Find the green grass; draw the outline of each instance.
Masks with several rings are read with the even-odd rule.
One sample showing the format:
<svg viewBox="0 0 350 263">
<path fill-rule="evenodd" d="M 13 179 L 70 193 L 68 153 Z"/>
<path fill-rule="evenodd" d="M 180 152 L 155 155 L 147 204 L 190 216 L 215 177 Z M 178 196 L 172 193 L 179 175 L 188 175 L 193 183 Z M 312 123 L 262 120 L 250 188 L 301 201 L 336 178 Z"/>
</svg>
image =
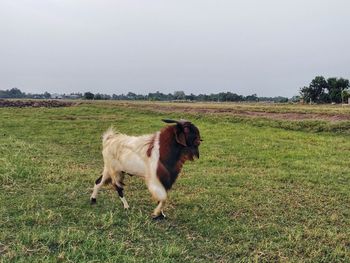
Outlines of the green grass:
<svg viewBox="0 0 350 263">
<path fill-rule="evenodd" d="M 217 116 L 157 113 L 139 108 L 120 107 L 116 104 L 82 104 L 77 106 L 57 109 L 35 108 L 16 109 L 10 108 L 0 110 L 0 262 L 167 262 L 300 261 L 325 262 L 348 261 L 350 257 L 350 137 L 347 132 L 316 132 L 305 127 L 295 130 L 271 120 L 267 121 Z M 201 158 L 195 162 L 186 164 L 181 175 L 170 194 L 166 210 L 168 219 L 160 222 L 152 222 L 150 215 L 155 206 L 142 180 L 138 178 L 127 178 L 125 194 L 130 206 L 129 211 L 125 211 L 115 193 L 107 187 L 100 193 L 97 206 L 90 206 L 89 199 L 94 181 L 102 170 L 101 133 L 113 124 L 119 131 L 134 135 L 153 132 L 165 125 L 159 121 L 164 117 L 191 119 L 200 129 L 204 141 L 201 147 Z M 299 122 L 286 122 L 291 127 Z"/>
</svg>

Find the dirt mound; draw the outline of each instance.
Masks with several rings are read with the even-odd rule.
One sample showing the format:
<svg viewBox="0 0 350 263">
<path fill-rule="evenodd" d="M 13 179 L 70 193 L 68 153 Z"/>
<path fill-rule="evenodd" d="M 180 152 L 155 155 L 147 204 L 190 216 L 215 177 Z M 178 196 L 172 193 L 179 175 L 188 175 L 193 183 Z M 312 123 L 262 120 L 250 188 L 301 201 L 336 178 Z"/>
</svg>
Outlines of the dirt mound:
<svg viewBox="0 0 350 263">
<path fill-rule="evenodd" d="M 49 107 L 47 108 L 56 107 L 64 107 L 71 106 L 74 104 L 71 102 L 55 100 L 10 100 L 0 99 L 0 108 L 3 107 L 20 107 L 18 108 L 27 107 Z"/>
</svg>

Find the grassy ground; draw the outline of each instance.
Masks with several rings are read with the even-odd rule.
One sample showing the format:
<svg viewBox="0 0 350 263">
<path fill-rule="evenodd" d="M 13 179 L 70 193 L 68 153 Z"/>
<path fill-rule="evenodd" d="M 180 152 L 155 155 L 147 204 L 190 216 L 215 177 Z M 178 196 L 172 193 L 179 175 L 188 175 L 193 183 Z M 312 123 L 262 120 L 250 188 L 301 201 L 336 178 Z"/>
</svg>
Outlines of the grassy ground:
<svg viewBox="0 0 350 263">
<path fill-rule="evenodd" d="M 335 132 L 312 132 L 298 122 L 284 122 L 290 126 L 299 125 L 297 132 L 272 120 L 262 121 L 263 125 L 255 125 L 260 121 L 201 114 L 165 113 L 146 111 L 141 107 L 126 108 L 113 104 L 82 104 L 78 106 L 57 109 L 37 108 L 9 108 L 0 110 L 0 262 L 166 262 L 299 261 L 327 262 L 348 261 L 350 257 L 350 168 L 349 164 L 350 148 L 350 138 L 346 127 Z M 108 188 L 101 192 L 96 206 L 90 207 L 89 198 L 94 181 L 102 170 L 101 145 L 100 134 L 112 124 L 120 131 L 136 135 L 155 131 L 165 125 L 159 121 L 162 117 L 189 118 L 200 128 L 204 141 L 201 147 L 201 158 L 195 162 L 186 164 L 182 174 L 171 192 L 166 211 L 168 219 L 161 222 L 152 222 L 150 214 L 155 206 L 143 182 L 137 178 L 127 178 L 125 194 L 132 208 L 125 212 L 114 191 Z"/>
</svg>

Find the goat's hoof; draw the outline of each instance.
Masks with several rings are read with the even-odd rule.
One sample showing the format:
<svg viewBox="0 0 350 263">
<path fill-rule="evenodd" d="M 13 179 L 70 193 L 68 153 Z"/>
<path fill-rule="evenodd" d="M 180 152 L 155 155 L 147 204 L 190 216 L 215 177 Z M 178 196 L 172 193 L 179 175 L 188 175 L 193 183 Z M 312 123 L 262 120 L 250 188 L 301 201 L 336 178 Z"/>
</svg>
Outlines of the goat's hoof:
<svg viewBox="0 0 350 263">
<path fill-rule="evenodd" d="M 91 198 L 90 200 L 90 204 L 93 205 L 95 205 L 97 201 L 96 202 L 96 198 Z"/>
<path fill-rule="evenodd" d="M 124 205 L 124 209 L 127 210 L 129 209 L 129 205 Z"/>
<path fill-rule="evenodd" d="M 164 213 L 162 213 L 158 215 L 152 215 L 153 220 L 157 221 L 161 220 L 166 219 L 166 217 Z"/>
</svg>

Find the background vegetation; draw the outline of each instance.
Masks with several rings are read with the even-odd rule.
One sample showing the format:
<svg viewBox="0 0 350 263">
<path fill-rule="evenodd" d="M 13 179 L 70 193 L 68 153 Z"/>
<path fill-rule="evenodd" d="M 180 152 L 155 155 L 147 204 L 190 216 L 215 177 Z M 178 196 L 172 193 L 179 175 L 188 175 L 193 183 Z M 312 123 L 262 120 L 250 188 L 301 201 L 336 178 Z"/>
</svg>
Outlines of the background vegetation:
<svg viewBox="0 0 350 263">
<path fill-rule="evenodd" d="M 242 102 L 247 101 L 252 102 L 263 101 L 286 102 L 288 101 L 288 98 L 279 96 L 277 97 L 259 97 L 255 94 L 250 95 L 246 96 L 240 95 L 230 92 L 222 92 L 215 94 L 209 94 L 211 95 L 203 94 L 195 95 L 193 94 L 187 95 L 182 91 L 175 91 L 172 95 L 171 93 L 167 94 L 158 91 L 154 93 L 149 93 L 146 95 L 138 94 L 131 92 L 126 93 L 128 94 L 119 94 L 121 95 L 114 94 L 112 95 L 88 92 L 83 93 L 59 94 L 51 94 L 47 92 L 40 94 L 27 94 L 23 92 L 17 88 L 13 88 L 9 90 L 0 90 L 0 98 L 17 98 L 54 99 L 74 99 L 97 100 L 133 100 L 140 101 L 144 100 L 151 101 L 172 101 L 176 100 L 185 101 L 195 101 L 236 102 L 240 101 Z"/>
<path fill-rule="evenodd" d="M 289 98 L 280 96 L 270 97 L 259 97 L 255 94 L 245 96 L 230 92 L 224 92 L 208 94 L 201 94 L 197 95 L 193 94 L 186 95 L 184 91 L 176 91 L 172 94 L 165 94 L 161 92 L 149 93 L 146 95 L 129 92 L 125 94 L 114 94 L 112 95 L 88 92 L 83 93 L 59 94 L 51 94 L 47 92 L 40 94 L 23 93 L 19 88 L 13 88 L 9 90 L 0 90 L 0 98 L 26 98 L 47 99 L 51 98 L 56 99 L 75 99 L 98 100 L 134 100 L 139 101 L 143 100 L 154 101 L 172 101 L 176 100 L 185 101 L 222 102 L 250 102 L 265 101 L 281 103 L 288 102 L 299 102 L 302 98 L 304 102 L 313 103 L 347 103 L 349 96 L 350 98 L 349 84 L 349 80 L 342 78 L 337 78 L 333 77 L 326 80 L 323 76 L 318 76 L 313 79 L 309 85 L 300 89 L 300 96 L 296 96 Z"/>
<path fill-rule="evenodd" d="M 158 109 L 145 108 L 143 104 L 130 107 L 117 103 L 95 103 L 57 109 L 39 108 L 0 108 L 0 256 L 2 262 L 53 262 L 57 261 L 88 262 L 178 262 L 295 261 L 326 262 L 347 261 L 350 256 L 350 169 L 349 165 L 350 147 L 349 126 L 344 125 L 335 132 L 309 130 L 303 121 L 279 121 L 256 118 L 246 118 L 196 112 L 163 112 Z M 170 196 L 166 211 L 168 219 L 161 222 L 152 222 L 150 214 L 155 205 L 142 181 L 136 178 L 127 178 L 125 193 L 131 207 L 129 211 L 125 211 L 113 190 L 107 189 L 101 192 L 97 205 L 92 207 L 88 204 L 94 180 L 99 176 L 102 167 L 100 134 L 112 124 L 120 131 L 134 135 L 154 132 L 165 125 L 159 121 L 165 117 L 190 119 L 200 128 L 204 141 L 201 147 L 201 158 L 193 163 L 187 163 Z M 309 112 L 336 111 L 332 107 L 309 107 Z M 271 111 L 290 111 L 289 107 L 277 108 L 271 105 Z M 347 109 L 338 108 L 342 114 L 349 114 Z M 299 126 L 295 131 L 287 127 Z"/>
<path fill-rule="evenodd" d="M 302 88 L 301 91 L 301 95 L 305 102 L 316 103 L 347 103 L 349 96 L 350 98 L 349 85 L 349 79 L 337 78 L 333 77 L 326 80 L 323 76 L 318 76 L 313 79 L 309 85 Z"/>
</svg>

